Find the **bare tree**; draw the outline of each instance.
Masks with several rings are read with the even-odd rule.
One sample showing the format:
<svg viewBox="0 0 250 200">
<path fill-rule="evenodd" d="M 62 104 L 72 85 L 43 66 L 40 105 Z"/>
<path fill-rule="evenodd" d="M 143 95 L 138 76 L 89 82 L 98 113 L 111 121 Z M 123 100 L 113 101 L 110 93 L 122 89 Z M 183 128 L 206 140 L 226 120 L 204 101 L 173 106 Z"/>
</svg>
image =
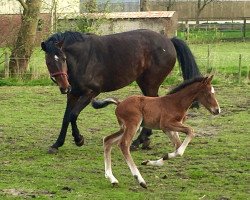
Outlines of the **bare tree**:
<svg viewBox="0 0 250 200">
<path fill-rule="evenodd" d="M 195 16 L 196 20 L 196 25 L 200 24 L 199 23 L 199 18 L 201 13 L 208 4 L 214 1 L 217 1 L 215 0 L 197 0 L 197 5 L 196 18 Z"/>
<path fill-rule="evenodd" d="M 146 0 L 140 0 L 140 11 L 149 11 L 148 5 L 147 7 L 148 1 Z"/>
<path fill-rule="evenodd" d="M 40 11 L 41 6 L 42 4 L 42 0 L 18 0 L 18 2 L 22 5 L 23 9 L 23 12 L 21 18 L 21 24 L 17 37 L 17 39 L 12 50 L 9 64 L 10 68 L 10 72 L 13 77 L 17 74 L 21 74 L 21 75 L 25 72 L 26 72 L 28 66 L 29 60 L 33 51 L 36 34 L 37 27 Z"/>
<path fill-rule="evenodd" d="M 166 1 L 167 11 L 170 11 L 175 3 L 176 3 L 176 0 L 168 0 Z"/>
</svg>

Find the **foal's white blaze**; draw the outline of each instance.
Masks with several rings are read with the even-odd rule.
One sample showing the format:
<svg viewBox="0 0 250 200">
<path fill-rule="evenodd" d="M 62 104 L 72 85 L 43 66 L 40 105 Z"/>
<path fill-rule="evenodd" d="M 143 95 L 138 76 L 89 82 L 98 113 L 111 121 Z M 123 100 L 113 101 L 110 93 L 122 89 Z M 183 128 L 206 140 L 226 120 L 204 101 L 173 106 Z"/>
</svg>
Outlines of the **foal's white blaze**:
<svg viewBox="0 0 250 200">
<path fill-rule="evenodd" d="M 213 85 L 211 88 L 211 93 L 214 94 L 215 92 Z"/>
<path fill-rule="evenodd" d="M 216 101 L 218 105 L 219 106 L 214 109 L 218 109 L 218 112 L 221 113 L 221 110 L 217 101 Z M 211 93 L 214 94 L 215 92 L 215 90 L 213 86 L 211 88 Z"/>
<path fill-rule="evenodd" d="M 56 54 L 54 57 L 55 61 L 58 61 L 59 59 L 59 58 Z"/>
</svg>

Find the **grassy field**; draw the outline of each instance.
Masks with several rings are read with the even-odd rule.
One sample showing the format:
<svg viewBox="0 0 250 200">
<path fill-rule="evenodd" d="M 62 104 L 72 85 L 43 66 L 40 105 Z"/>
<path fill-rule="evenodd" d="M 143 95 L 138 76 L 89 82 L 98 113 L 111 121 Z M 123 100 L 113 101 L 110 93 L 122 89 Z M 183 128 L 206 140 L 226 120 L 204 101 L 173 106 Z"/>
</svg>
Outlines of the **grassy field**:
<svg viewBox="0 0 250 200">
<path fill-rule="evenodd" d="M 190 43 L 189 45 L 196 59 L 200 69 L 203 74 L 206 74 L 211 72 L 219 77 L 218 81 L 222 80 L 228 82 L 238 82 L 239 66 L 241 64 L 241 81 L 244 82 L 248 79 L 250 68 L 250 42 L 248 41 L 246 42 L 220 42 L 208 44 L 206 43 L 200 43 L 196 44 Z M 36 48 L 31 58 L 29 68 L 30 68 L 27 73 L 27 77 L 32 76 L 28 73 L 32 73 L 36 81 L 31 82 L 28 78 L 29 85 L 40 84 L 45 85 L 50 83 L 48 76 L 48 73 L 44 58 L 44 52 L 40 48 Z M 23 82 L 23 80 L 2 79 L 0 78 L 0 85 L 18 85 L 27 84 L 27 81 Z M 175 83 L 176 77 L 180 77 L 180 74 L 178 64 L 177 64 L 172 73 L 175 76 L 170 76 L 166 81 L 171 84 Z M 0 76 L 1 78 L 1 72 L 3 72 L 4 66 L 4 56 L 1 56 L 3 52 L 3 49 L 0 49 Z M 43 81 L 45 77 L 47 81 Z M 37 81 L 37 78 L 41 80 Z M 241 62 L 240 59 L 240 55 L 241 57 Z"/>
<path fill-rule="evenodd" d="M 69 129 L 65 144 L 56 155 L 47 155 L 47 149 L 55 140 L 59 132 L 65 105 L 65 96 L 59 94 L 58 88 L 52 86 L 16 87 L 0 87 L 0 144 L 0 199 L 80 199 L 138 199 L 159 200 L 163 199 L 190 200 L 200 199 L 205 200 L 244 200 L 249 199 L 249 134 L 250 102 L 249 85 L 223 85 L 217 84 L 215 87 L 222 112 L 219 116 L 213 117 L 204 109 L 190 111 L 192 117 L 186 122 L 195 129 L 197 135 L 188 147 L 183 157 L 167 161 L 163 167 L 140 166 L 141 161 L 148 159 L 155 159 L 160 157 L 164 154 L 173 150 L 169 140 L 161 131 L 154 131 L 152 138 L 152 150 L 141 150 L 131 153 L 148 185 L 148 189 L 141 188 L 133 178 L 118 148 L 113 148 L 113 168 L 114 174 L 120 182 L 119 187 L 113 188 L 109 182 L 104 176 L 104 171 L 102 138 L 118 129 L 114 113 L 114 105 L 97 111 L 89 106 L 79 116 L 78 124 L 81 132 L 85 136 L 86 144 L 82 147 L 76 147 Z M 115 92 L 102 94 L 100 98 L 115 96 L 122 99 L 130 95 L 139 93 L 138 87 L 132 85 Z M 166 94 L 167 86 L 163 86 L 160 91 L 161 95 Z"/>
</svg>

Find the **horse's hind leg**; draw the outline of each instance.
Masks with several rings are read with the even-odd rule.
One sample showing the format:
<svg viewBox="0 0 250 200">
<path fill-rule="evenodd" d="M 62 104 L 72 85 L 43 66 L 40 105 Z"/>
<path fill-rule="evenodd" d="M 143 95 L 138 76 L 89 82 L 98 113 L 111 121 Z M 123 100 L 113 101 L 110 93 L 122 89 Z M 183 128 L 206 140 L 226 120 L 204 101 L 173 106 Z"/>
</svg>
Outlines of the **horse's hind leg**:
<svg viewBox="0 0 250 200">
<path fill-rule="evenodd" d="M 114 185 L 118 184 L 118 181 L 114 176 L 112 172 L 111 161 L 111 153 L 112 145 L 119 142 L 117 141 L 121 140 L 120 139 L 123 133 L 123 129 L 120 129 L 119 131 L 111 135 L 104 138 L 103 141 L 104 149 L 104 153 L 105 171 L 105 177 L 109 179 L 112 184 Z"/>
<path fill-rule="evenodd" d="M 154 97 L 158 96 L 158 90 L 161 83 L 161 80 L 150 82 L 150 78 L 147 79 L 147 76 L 142 76 L 137 79 L 137 83 L 141 89 L 143 95 L 148 96 Z M 131 146 L 131 150 L 135 150 L 138 149 L 140 144 L 142 144 L 142 149 L 150 149 L 149 144 L 150 146 L 150 138 L 149 138 L 152 134 L 152 130 L 147 128 L 145 128 L 143 127 L 139 135 L 136 140 L 134 140 Z"/>
</svg>

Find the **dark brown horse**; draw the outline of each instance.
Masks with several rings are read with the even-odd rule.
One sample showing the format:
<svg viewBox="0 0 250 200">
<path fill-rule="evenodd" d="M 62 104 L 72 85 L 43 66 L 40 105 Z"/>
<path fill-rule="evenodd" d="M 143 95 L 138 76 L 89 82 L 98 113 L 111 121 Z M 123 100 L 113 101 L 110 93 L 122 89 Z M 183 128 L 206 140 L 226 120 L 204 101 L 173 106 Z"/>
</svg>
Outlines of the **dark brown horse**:
<svg viewBox="0 0 250 200">
<path fill-rule="evenodd" d="M 83 109 L 89 104 L 91 100 L 102 92 L 106 92 L 116 90 L 128 85 L 135 80 L 145 96 L 158 96 L 158 89 L 161 84 L 174 67 L 177 57 L 181 66 L 183 78 L 188 79 L 201 75 L 199 71 L 194 58 L 188 47 L 182 40 L 175 38 L 170 39 L 165 36 L 149 30 L 136 30 L 127 32 L 109 35 L 101 36 L 90 34 L 84 34 L 77 32 L 56 33 L 47 40 L 41 43 L 41 47 L 46 53 L 45 57 L 47 66 L 52 79 L 57 83 L 62 93 L 67 95 L 67 104 L 63 120 L 61 131 L 56 142 L 50 148 L 49 153 L 57 152 L 59 147 L 61 147 L 64 143 L 68 126 L 70 122 L 72 127 L 72 132 L 76 145 L 81 146 L 84 142 L 84 138 L 79 132 L 76 122 L 78 116 Z M 148 141 L 152 130 L 144 128 L 141 134 L 135 142 L 135 146 Z"/>
<path fill-rule="evenodd" d="M 178 156 L 182 156 L 187 146 L 194 136 L 193 129 L 183 124 L 185 120 L 187 110 L 195 99 L 199 102 L 209 111 L 213 114 L 216 115 L 220 113 L 220 108 L 215 97 L 214 89 L 211 85 L 212 76 L 210 77 L 202 78 L 198 78 L 185 82 L 169 93 L 168 95 L 161 97 L 132 96 L 121 102 L 115 99 L 111 98 L 102 101 L 100 100 L 94 100 L 91 105 L 95 108 L 103 108 L 110 104 L 117 104 L 116 113 L 117 119 L 121 129 L 119 131 L 104 138 L 105 176 L 110 180 L 112 184 L 118 184 L 118 180 L 113 175 L 111 167 L 111 149 L 113 144 L 118 144 L 133 175 L 142 187 L 146 188 L 146 183 L 142 177 L 131 156 L 130 151 L 130 146 L 133 137 L 136 133 L 140 126 L 152 129 L 158 129 L 168 134 L 176 149 L 173 153 L 168 153 L 158 160 L 152 161 L 147 160 L 142 163 L 144 165 L 163 166 L 165 160 Z M 186 137 L 182 143 L 177 132 L 182 132 L 186 134 Z"/>
</svg>

